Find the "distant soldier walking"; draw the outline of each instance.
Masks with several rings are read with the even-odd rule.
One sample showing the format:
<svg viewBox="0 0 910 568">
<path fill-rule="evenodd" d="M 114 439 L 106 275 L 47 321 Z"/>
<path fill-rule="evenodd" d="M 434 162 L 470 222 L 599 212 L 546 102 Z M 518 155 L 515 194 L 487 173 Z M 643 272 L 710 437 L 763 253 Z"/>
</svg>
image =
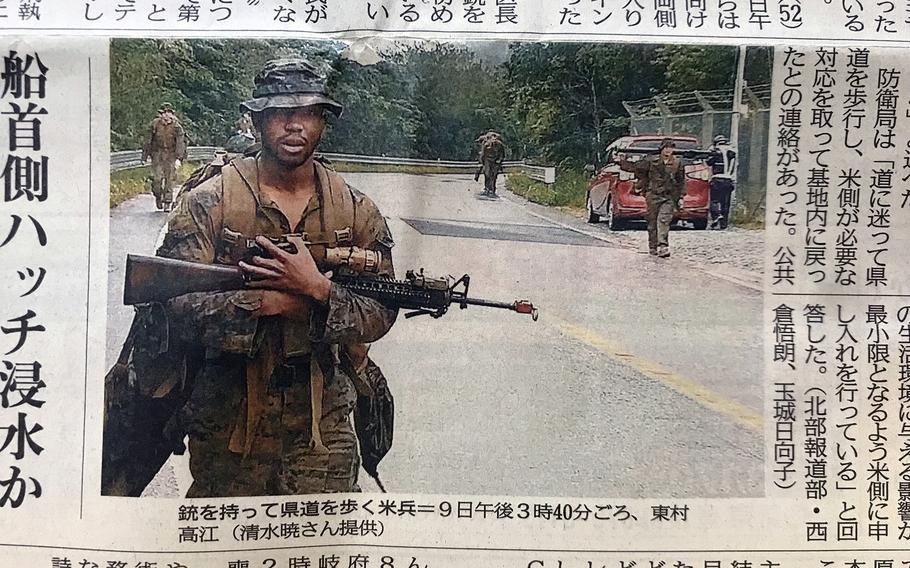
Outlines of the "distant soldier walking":
<svg viewBox="0 0 910 568">
<path fill-rule="evenodd" d="M 476 139 L 480 146 L 479 159 L 481 167 L 475 176 L 476 182 L 482 172 L 484 179 L 484 190 L 482 194 L 496 196 L 496 181 L 503 168 L 503 164 L 505 157 L 506 149 L 500 134 L 491 130 Z"/>
<path fill-rule="evenodd" d="M 658 154 L 650 154 L 633 163 L 623 159 L 620 165 L 623 170 L 635 173 L 641 182 L 640 186 L 646 197 L 649 244 L 649 253 L 663 258 L 670 257 L 668 238 L 670 226 L 675 211 L 681 208 L 685 189 L 684 167 L 680 158 L 674 155 L 675 144 L 672 139 L 666 138 L 661 143 Z"/>
<path fill-rule="evenodd" d="M 185 133 L 170 103 L 164 103 L 159 111 L 158 116 L 151 122 L 149 138 L 143 148 L 142 161 L 151 158 L 152 178 L 152 191 L 156 200 L 156 207 L 160 210 L 170 207 L 172 200 L 171 194 L 176 175 L 176 160 L 185 160 L 187 155 Z"/>
</svg>

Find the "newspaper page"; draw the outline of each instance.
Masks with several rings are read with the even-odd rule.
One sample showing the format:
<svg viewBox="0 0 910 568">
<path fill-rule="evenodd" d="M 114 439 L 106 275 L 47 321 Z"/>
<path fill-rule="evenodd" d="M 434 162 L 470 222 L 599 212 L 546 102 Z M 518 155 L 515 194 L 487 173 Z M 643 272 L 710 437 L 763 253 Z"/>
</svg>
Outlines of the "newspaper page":
<svg viewBox="0 0 910 568">
<path fill-rule="evenodd" d="M 0 256 L 4 273 L 0 326 L 0 568 L 910 568 L 910 292 L 907 288 L 910 193 L 910 4 L 896 0 L 84 0 L 0 0 L 1 158 Z"/>
</svg>

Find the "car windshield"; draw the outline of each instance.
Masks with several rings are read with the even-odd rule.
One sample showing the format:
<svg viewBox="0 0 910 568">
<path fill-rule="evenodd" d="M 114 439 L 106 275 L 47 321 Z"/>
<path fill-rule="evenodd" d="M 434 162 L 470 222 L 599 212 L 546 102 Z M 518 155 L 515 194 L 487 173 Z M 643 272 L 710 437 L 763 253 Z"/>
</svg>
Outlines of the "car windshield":
<svg viewBox="0 0 910 568">
<path fill-rule="evenodd" d="M 640 140 L 634 141 L 627 147 L 637 149 L 658 150 L 662 140 L 658 139 L 652 140 Z M 699 148 L 697 142 L 689 140 L 684 140 L 674 139 L 677 150 L 696 150 Z"/>
</svg>

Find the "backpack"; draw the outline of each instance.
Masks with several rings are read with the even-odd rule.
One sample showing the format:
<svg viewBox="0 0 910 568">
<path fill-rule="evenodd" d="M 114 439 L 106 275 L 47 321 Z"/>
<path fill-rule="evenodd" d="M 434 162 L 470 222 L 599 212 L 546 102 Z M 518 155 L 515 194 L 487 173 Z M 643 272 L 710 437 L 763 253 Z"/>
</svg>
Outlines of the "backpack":
<svg viewBox="0 0 910 568">
<path fill-rule="evenodd" d="M 175 388 L 178 384 L 185 386 L 188 378 L 194 376 L 202 355 L 200 350 L 187 350 L 185 345 L 172 344 L 166 336 L 167 322 L 162 304 L 150 304 L 138 308 L 116 362 L 105 376 L 101 482 L 101 495 L 138 497 L 155 476 L 171 454 L 182 455 L 185 450 L 183 443 L 184 432 L 179 420 L 179 411 L 187 401 L 188 388 Z"/>
</svg>

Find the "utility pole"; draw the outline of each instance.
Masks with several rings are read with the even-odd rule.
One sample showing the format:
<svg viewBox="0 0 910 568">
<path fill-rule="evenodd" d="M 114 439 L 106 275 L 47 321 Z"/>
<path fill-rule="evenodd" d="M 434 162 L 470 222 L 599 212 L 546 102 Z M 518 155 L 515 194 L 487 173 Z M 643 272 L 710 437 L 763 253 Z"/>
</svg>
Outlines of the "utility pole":
<svg viewBox="0 0 910 568">
<path fill-rule="evenodd" d="M 744 86 L 744 72 L 747 46 L 739 46 L 737 65 L 734 87 L 730 133 L 730 145 L 738 152 L 739 133 L 740 119 L 742 115 L 742 101 Z"/>
<path fill-rule="evenodd" d="M 736 153 L 736 163 L 738 166 L 740 154 L 739 137 L 739 130 L 742 113 L 742 100 L 744 88 L 744 73 L 747 50 L 746 46 L 740 46 L 738 52 L 737 69 L 735 78 L 730 133 L 730 144 L 732 148 Z M 730 215 L 732 216 L 737 195 L 735 190 L 730 197 Z M 738 185 L 739 176 L 737 166 L 736 171 L 735 183 Z"/>
</svg>

